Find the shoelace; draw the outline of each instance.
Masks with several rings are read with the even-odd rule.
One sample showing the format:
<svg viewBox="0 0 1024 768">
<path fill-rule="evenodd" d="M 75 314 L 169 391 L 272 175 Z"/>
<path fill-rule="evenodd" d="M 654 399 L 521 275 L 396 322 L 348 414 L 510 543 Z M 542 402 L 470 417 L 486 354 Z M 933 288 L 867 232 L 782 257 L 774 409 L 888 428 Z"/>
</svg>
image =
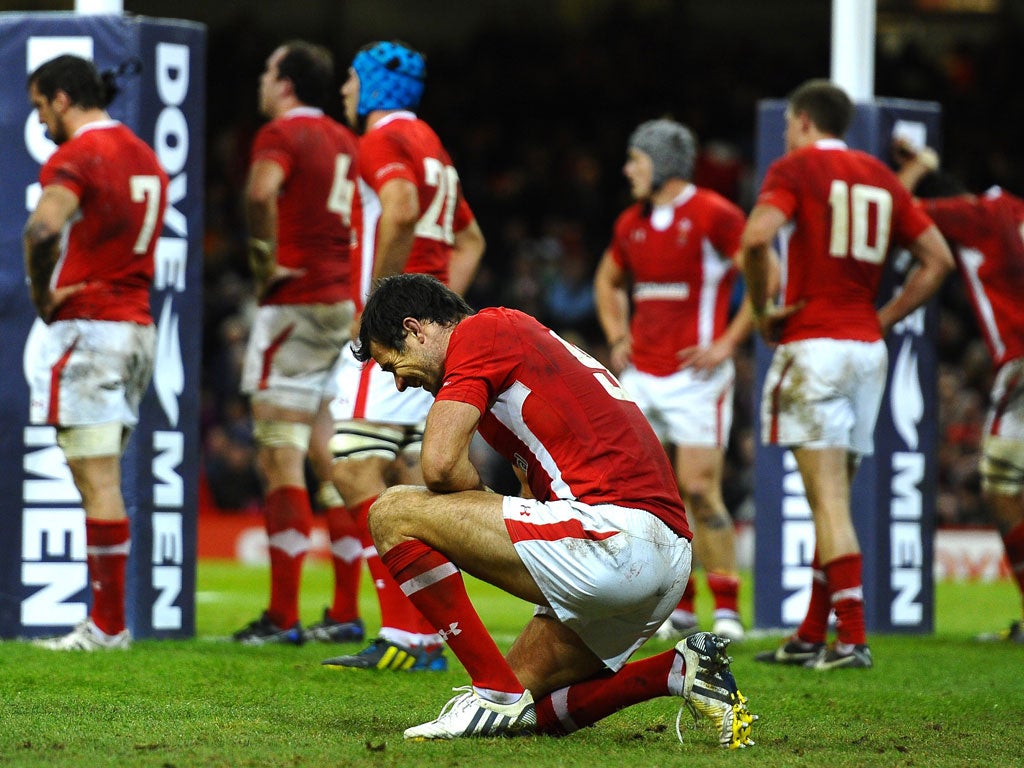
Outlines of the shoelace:
<svg viewBox="0 0 1024 768">
<path fill-rule="evenodd" d="M 684 743 L 681 727 L 681 718 L 685 709 L 689 710 L 693 718 L 693 724 L 690 729 L 697 729 L 699 722 L 699 715 L 694 705 L 689 700 L 685 700 L 677 713 L 675 724 L 675 732 L 680 743 Z"/>
<path fill-rule="evenodd" d="M 472 685 L 461 686 L 453 687 L 452 690 L 460 693 L 452 698 L 443 706 L 441 711 L 436 720 L 440 720 L 457 706 L 458 703 L 472 697 L 474 693 Z"/>
</svg>

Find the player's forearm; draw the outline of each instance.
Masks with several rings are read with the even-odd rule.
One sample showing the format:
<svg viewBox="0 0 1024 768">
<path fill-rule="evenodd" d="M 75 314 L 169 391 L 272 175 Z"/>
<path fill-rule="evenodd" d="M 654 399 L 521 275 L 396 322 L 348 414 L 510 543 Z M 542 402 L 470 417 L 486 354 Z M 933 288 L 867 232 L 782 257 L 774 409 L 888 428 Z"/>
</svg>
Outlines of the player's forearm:
<svg viewBox="0 0 1024 768">
<path fill-rule="evenodd" d="M 485 247 L 485 241 L 477 223 L 473 221 L 468 227 L 455 233 L 455 242 L 449 264 L 449 287 L 460 296 L 464 296 L 472 283 L 478 269 Z"/>
<path fill-rule="evenodd" d="M 771 293 L 773 256 L 770 248 L 767 243 L 753 243 L 744 248 L 743 255 L 743 273 L 746 284 L 748 303 L 754 317 L 763 314 L 767 307 Z"/>
<path fill-rule="evenodd" d="M 594 281 L 594 294 L 597 317 L 609 345 L 613 346 L 621 341 L 628 339 L 630 331 L 629 297 L 626 288 L 626 277 L 607 253 L 599 264 Z"/>
<path fill-rule="evenodd" d="M 744 299 L 741 303 L 739 308 L 732 320 L 727 327 L 722 338 L 734 349 L 745 341 L 751 333 L 754 325 L 752 308 L 750 303 L 744 294 Z"/>
<path fill-rule="evenodd" d="M 625 290 L 597 283 L 595 287 L 595 304 L 599 321 L 609 345 L 613 345 L 622 340 L 628 338 L 630 332 L 629 321 L 628 297 Z"/>
<path fill-rule="evenodd" d="M 906 164 L 896 173 L 902 185 L 908 190 L 912 192 L 916 187 L 918 183 L 929 171 L 929 169 L 914 159 Z"/>
<path fill-rule="evenodd" d="M 899 293 L 877 312 L 883 334 L 887 333 L 894 325 L 924 304 L 939 290 L 949 271 L 937 265 L 925 264 L 913 270 Z"/>
<path fill-rule="evenodd" d="M 423 467 L 424 481 L 428 489 L 436 493 L 451 493 L 470 490 L 483 490 L 484 486 L 477 470 L 466 456 L 462 460 L 449 464 L 438 465 L 434 463 L 429 471 L 425 463 Z"/>
<path fill-rule="evenodd" d="M 249 198 L 246 205 L 247 224 L 249 233 L 248 248 L 248 259 L 254 278 L 260 284 L 265 283 L 274 270 L 277 262 L 276 256 L 277 242 L 277 219 L 276 202 L 272 201 L 257 200 Z"/>
<path fill-rule="evenodd" d="M 42 310 L 48 302 L 49 286 L 59 255 L 60 233 L 54 230 L 41 221 L 30 219 L 25 228 L 23 235 L 25 266 L 31 299 L 37 310 Z"/>
<path fill-rule="evenodd" d="M 945 241 L 939 233 L 938 229 L 933 224 L 911 247 L 911 252 L 917 259 L 919 264 L 909 275 L 900 292 L 879 310 L 878 317 L 883 334 L 901 320 L 926 302 L 938 291 L 946 277 L 955 265 L 952 255 Z"/>
</svg>

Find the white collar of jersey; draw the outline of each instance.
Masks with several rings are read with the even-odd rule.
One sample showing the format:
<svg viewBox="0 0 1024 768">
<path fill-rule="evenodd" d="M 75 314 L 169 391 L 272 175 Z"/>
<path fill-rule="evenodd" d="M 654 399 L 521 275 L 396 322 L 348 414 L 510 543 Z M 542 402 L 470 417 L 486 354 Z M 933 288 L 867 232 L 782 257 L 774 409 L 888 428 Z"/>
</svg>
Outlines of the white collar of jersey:
<svg viewBox="0 0 1024 768">
<path fill-rule="evenodd" d="M 843 149 L 847 149 L 847 144 L 839 138 L 826 138 L 814 142 L 814 146 L 819 149 L 828 150 Z"/>
<path fill-rule="evenodd" d="M 993 185 L 988 189 L 985 192 L 983 196 L 988 199 L 993 199 L 997 198 L 1002 195 L 1003 191 L 1001 187 L 997 185 Z"/>
<path fill-rule="evenodd" d="M 671 205 L 678 208 L 692 198 L 696 193 L 697 189 L 694 184 L 690 183 L 671 203 Z"/>
<path fill-rule="evenodd" d="M 416 115 L 414 112 L 407 110 L 399 110 L 386 115 L 376 122 L 371 128 L 371 130 L 381 127 L 395 120 L 401 119 L 408 120 L 413 120 L 417 119 Z"/>
<path fill-rule="evenodd" d="M 323 115 L 323 110 L 319 108 L 308 106 L 299 106 L 287 111 L 287 112 L 282 115 L 283 118 L 304 117 L 318 117 Z"/>
<path fill-rule="evenodd" d="M 678 195 L 669 203 L 653 206 L 650 217 L 650 223 L 653 229 L 657 231 L 665 231 L 671 224 L 674 219 L 675 214 L 675 210 L 681 207 L 695 195 L 697 190 L 696 186 L 691 183 Z"/>
<path fill-rule="evenodd" d="M 72 135 L 76 137 L 87 131 L 97 129 L 104 129 L 113 127 L 120 125 L 120 121 L 108 118 L 93 121 L 83 125 Z"/>
</svg>

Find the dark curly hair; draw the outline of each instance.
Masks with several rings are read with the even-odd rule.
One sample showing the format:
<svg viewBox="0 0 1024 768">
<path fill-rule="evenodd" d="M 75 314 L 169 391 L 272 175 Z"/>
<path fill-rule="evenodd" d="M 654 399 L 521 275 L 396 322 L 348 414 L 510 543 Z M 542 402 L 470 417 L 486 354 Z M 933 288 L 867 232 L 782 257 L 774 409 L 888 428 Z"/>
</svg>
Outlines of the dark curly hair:
<svg viewBox="0 0 1024 768">
<path fill-rule="evenodd" d="M 115 79 L 120 72 L 111 70 L 100 73 L 91 61 L 74 55 L 66 54 L 50 60 L 36 68 L 29 76 L 26 85 L 30 88 L 34 82 L 37 91 L 48 100 L 52 101 L 58 90 L 65 92 L 72 104 L 83 109 L 106 108 L 119 91 Z"/>
<path fill-rule="evenodd" d="M 370 343 L 374 342 L 399 352 L 404 351 L 406 346 L 406 332 L 402 325 L 405 318 L 413 317 L 420 321 L 432 322 L 443 326 L 454 325 L 474 313 L 468 304 L 458 295 L 432 276 L 416 273 L 409 273 L 384 278 L 376 282 L 366 302 L 361 318 L 358 343 L 353 345 L 353 353 L 357 360 L 365 362 L 370 359 Z"/>
</svg>

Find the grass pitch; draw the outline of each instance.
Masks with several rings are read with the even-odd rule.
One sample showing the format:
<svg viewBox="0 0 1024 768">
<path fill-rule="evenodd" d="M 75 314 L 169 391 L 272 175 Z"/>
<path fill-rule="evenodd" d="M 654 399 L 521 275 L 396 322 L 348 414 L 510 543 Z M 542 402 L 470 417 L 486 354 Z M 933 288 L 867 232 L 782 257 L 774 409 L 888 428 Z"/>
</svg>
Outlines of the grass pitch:
<svg viewBox="0 0 1024 768">
<path fill-rule="evenodd" d="M 937 633 L 932 637 L 871 636 L 876 668 L 868 672 L 780 669 L 752 662 L 753 653 L 775 646 L 776 638 L 751 640 L 732 647 L 734 673 L 753 710 L 761 716 L 754 733 L 756 747 L 734 753 L 719 749 L 710 729 L 684 730 L 684 744 L 677 742 L 673 725 L 680 702 L 666 697 L 621 712 L 595 726 L 563 739 L 464 740 L 442 743 L 404 743 L 403 728 L 435 717 L 455 686 L 468 682 L 457 662 L 447 673 L 374 673 L 327 670 L 318 661 L 330 655 L 357 650 L 358 645 L 247 648 L 225 641 L 229 634 L 259 613 L 267 597 L 267 570 L 205 561 L 199 568 L 198 638 L 190 641 L 137 642 L 131 651 L 96 654 L 56 654 L 19 642 L 0 642 L 0 766 L 150 767 L 159 768 L 262 766 L 297 768 L 324 766 L 509 766 L 602 768 L 735 765 L 825 767 L 919 766 L 923 768 L 1024 765 L 1024 695 L 1021 691 L 1024 647 L 971 643 L 974 632 L 997 628 L 1013 616 L 1018 600 L 1011 584 L 938 584 Z M 530 607 L 481 583 L 468 580 L 473 599 L 502 646 L 506 646 L 530 615 Z M 330 592 L 329 566 L 310 562 L 303 582 L 303 619 L 315 622 Z M 369 631 L 377 628 L 378 612 L 368 579 L 364 578 L 362 604 Z M 661 652 L 670 644 L 652 640 L 639 654 Z"/>
</svg>

